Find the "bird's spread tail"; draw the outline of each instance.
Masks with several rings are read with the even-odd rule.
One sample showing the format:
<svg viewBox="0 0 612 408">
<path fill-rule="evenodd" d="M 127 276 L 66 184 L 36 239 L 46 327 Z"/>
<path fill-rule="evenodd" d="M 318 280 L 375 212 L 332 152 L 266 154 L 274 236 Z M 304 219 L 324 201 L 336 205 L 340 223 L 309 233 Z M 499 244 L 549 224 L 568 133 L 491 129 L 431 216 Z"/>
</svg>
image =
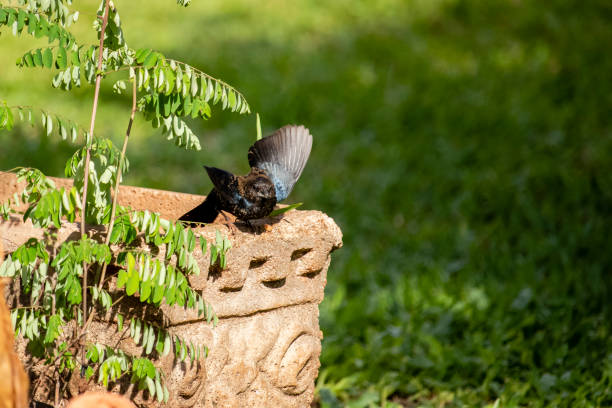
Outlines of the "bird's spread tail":
<svg viewBox="0 0 612 408">
<path fill-rule="evenodd" d="M 300 176 L 307 162 L 312 146 L 312 136 L 307 128 L 303 126 L 288 125 L 281 128 L 273 134 L 254 143 L 249 150 L 248 159 L 251 167 L 257 167 L 265 170 L 274 183 L 276 191 L 277 200 L 281 201 L 287 197 Z"/>
<path fill-rule="evenodd" d="M 217 193 L 215 189 L 213 189 L 202 203 L 180 217 L 178 221 L 184 221 L 190 223 L 212 223 L 216 218 L 219 213 L 218 206 L 218 200 Z"/>
</svg>

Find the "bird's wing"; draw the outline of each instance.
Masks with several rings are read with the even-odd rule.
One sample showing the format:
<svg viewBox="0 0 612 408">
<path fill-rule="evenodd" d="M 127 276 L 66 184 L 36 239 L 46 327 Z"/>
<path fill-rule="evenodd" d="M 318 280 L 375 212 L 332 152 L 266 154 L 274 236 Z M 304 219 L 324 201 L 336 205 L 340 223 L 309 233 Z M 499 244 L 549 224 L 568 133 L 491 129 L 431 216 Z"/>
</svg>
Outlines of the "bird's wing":
<svg viewBox="0 0 612 408">
<path fill-rule="evenodd" d="M 219 197 L 229 202 L 233 202 L 237 200 L 238 186 L 238 178 L 231 173 L 221 169 L 213 167 L 204 166 L 214 186 L 218 193 Z"/>
<path fill-rule="evenodd" d="M 287 125 L 279 129 L 271 135 L 255 142 L 249 149 L 248 158 L 250 166 L 264 169 L 275 186 L 277 201 L 282 201 L 288 196 L 303 171 L 311 151 L 312 143 L 312 136 L 304 126 Z"/>
</svg>

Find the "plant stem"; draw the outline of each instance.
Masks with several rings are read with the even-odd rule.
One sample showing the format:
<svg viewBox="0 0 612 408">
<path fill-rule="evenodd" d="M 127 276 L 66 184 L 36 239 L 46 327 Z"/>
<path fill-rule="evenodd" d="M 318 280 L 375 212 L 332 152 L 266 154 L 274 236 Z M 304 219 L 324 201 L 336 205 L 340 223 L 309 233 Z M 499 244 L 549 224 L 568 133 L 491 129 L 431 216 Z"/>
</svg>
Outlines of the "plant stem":
<svg viewBox="0 0 612 408">
<path fill-rule="evenodd" d="M 110 0 L 106 0 L 100 36 L 97 71 L 92 112 L 90 124 L 89 136 L 93 137 L 101 80 L 102 76 L 101 73 L 102 67 L 103 47 L 105 30 L 107 25 L 109 12 Z M 87 146 L 84 168 L 84 180 L 82 198 L 81 221 L 80 230 L 82 240 L 85 236 L 86 204 L 90 158 L 90 146 Z M 83 274 L 82 297 L 83 323 L 87 318 L 87 264 L 83 261 Z"/>
<path fill-rule="evenodd" d="M 124 160 L 127 148 L 127 146 L 137 107 L 136 105 L 137 99 L 137 91 L 136 78 L 134 78 L 132 82 L 133 83 L 132 94 L 132 106 L 129 120 L 125 135 L 122 149 L 117 167 L 117 174 L 115 182 L 113 199 L 110 218 L 109 225 L 105 239 L 105 245 L 109 245 L 115 219 L 116 209 L 118 199 L 120 182 L 122 170 L 122 164 Z M 108 264 L 104 263 L 102 267 L 102 271 L 98 283 L 98 290 L 100 290 L 104 282 L 105 277 Z M 93 310 L 85 324 L 84 331 L 93 319 L 94 312 Z"/>
<path fill-rule="evenodd" d="M 137 101 L 137 89 L 136 78 L 133 78 L 132 85 L 133 83 L 132 94 L 132 107 L 128 124 L 117 168 L 117 176 L 115 181 L 113 201 L 112 204 L 110 222 L 105 240 L 105 244 L 108 245 L 110 241 L 111 234 L 113 229 L 117 204 L 122 170 L 122 164 L 125 158 L 127 146 L 137 107 L 136 103 Z M 105 262 L 100 279 L 100 288 L 104 279 L 107 265 Z"/>
<path fill-rule="evenodd" d="M 56 374 L 56 380 L 54 398 L 54 406 L 57 407 L 59 406 L 60 382 L 60 378 L 59 371 L 57 371 Z"/>
</svg>

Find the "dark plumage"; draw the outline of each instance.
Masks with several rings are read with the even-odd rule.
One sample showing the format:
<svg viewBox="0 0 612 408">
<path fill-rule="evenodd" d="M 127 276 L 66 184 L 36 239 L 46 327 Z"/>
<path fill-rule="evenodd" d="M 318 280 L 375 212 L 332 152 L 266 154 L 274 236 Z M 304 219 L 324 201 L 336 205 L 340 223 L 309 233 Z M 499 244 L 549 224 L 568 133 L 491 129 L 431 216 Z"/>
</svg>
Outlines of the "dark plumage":
<svg viewBox="0 0 612 408">
<path fill-rule="evenodd" d="M 214 186 L 204 202 L 179 218 L 180 221 L 210 223 L 214 221 L 220 211 L 226 211 L 231 213 L 239 219 L 246 220 L 261 218 L 270 214 L 277 202 L 284 200 L 290 193 L 301 174 L 309 157 L 312 145 L 312 137 L 306 127 L 289 125 L 278 130 L 271 135 L 255 142 L 248 151 L 248 159 L 252 170 L 245 176 L 237 176 L 218 168 L 204 166 Z"/>
</svg>

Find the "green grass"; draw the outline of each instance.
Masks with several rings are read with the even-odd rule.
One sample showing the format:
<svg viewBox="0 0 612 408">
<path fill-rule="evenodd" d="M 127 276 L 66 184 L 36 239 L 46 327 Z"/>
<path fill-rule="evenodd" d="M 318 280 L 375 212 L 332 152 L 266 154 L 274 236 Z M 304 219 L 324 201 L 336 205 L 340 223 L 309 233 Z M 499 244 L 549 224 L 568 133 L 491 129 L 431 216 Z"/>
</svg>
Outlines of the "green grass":
<svg viewBox="0 0 612 408">
<path fill-rule="evenodd" d="M 303 208 L 320 209 L 334 217 L 344 232 L 344 247 L 334 254 L 320 316 L 324 337 L 318 390 L 322 407 L 418 406 L 427 407 L 479 406 L 522 407 L 558 406 L 577 407 L 612 406 L 612 254 L 609 237 L 612 226 L 612 10 L 609 0 L 576 1 L 446 0 L 293 1 L 197 0 L 186 11 L 172 5 L 171 0 L 117 2 L 132 47 L 157 47 L 168 56 L 183 59 L 239 88 L 261 116 L 264 134 L 287 123 L 305 123 L 316 137 L 311 158 L 289 202 L 304 202 Z M 211 186 L 200 165 L 204 163 L 246 172 L 246 150 L 255 139 L 255 118 L 214 112 L 210 122 L 194 124 L 204 147 L 202 152 L 185 152 L 174 147 L 140 121 L 128 151 L 132 163 L 127 183 L 204 194 Z M 3 65 L 0 80 L 0 97 L 12 104 L 35 103 L 88 122 L 91 88 L 68 94 L 47 88 L 51 75 L 42 71 L 20 71 L 10 65 L 25 45 L 4 33 L 0 38 Z M 27 130 L 0 134 L 2 169 L 24 164 L 38 167 L 52 175 L 60 175 L 72 147 Z M 128 119 L 129 97 L 115 96 L 105 87 L 97 129 L 119 141 Z M 95 5 L 76 30 L 87 30 Z"/>
</svg>

